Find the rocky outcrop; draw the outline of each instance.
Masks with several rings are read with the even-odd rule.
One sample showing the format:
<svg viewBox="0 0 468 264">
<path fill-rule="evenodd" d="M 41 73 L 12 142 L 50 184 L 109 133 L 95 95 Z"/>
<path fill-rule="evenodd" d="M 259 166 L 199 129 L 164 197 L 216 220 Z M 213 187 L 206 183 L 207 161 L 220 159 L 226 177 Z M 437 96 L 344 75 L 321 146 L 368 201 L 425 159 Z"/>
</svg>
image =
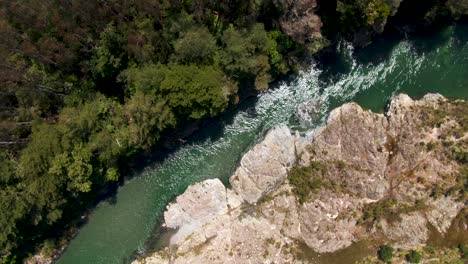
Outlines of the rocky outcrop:
<svg viewBox="0 0 468 264">
<path fill-rule="evenodd" d="M 223 184 L 217 179 L 212 179 L 201 182 L 191 186 L 186 190 L 184 194 L 177 197 L 175 203 L 170 204 L 164 214 L 165 224 L 168 228 L 178 229 L 178 231 L 171 239 L 171 243 L 175 244 L 179 243 L 199 227 L 211 221 L 218 215 L 224 214 L 228 211 L 227 196 L 227 191 Z"/>
<path fill-rule="evenodd" d="M 245 154 L 241 160 L 240 165 L 230 180 L 233 190 L 237 193 L 247 202 L 252 204 L 257 202 L 259 199 L 277 188 L 286 179 L 288 169 L 296 162 L 296 142 L 298 138 L 296 135 L 292 135 L 289 129 L 285 126 L 276 127 L 266 135 L 264 140 L 258 144 L 251 150 Z"/>
<path fill-rule="evenodd" d="M 463 164 L 451 156 L 450 145 L 465 150 L 468 137 L 460 110 L 460 102 L 450 102 L 439 95 L 428 95 L 416 102 L 406 95 L 399 95 L 392 100 L 385 115 L 366 111 L 354 103 L 345 104 L 330 113 L 326 126 L 315 131 L 314 137 L 302 137 L 283 126 L 271 130 L 262 141 L 245 154 L 231 180 L 232 190 L 225 188 L 219 180 L 215 179 L 193 185 L 173 203 L 169 205 L 165 214 L 166 227 L 179 228 L 171 240 L 171 246 L 135 263 L 289 263 L 298 261 L 298 253 L 306 248 L 319 253 L 333 252 L 345 248 L 362 239 L 384 239 L 386 243 L 393 243 L 404 249 L 424 245 L 429 236 L 428 225 L 432 225 L 441 233 L 447 232 L 451 222 L 465 206 L 457 191 L 457 174 Z M 437 196 L 435 190 L 440 187 L 450 190 L 450 196 Z M 295 176 L 291 176 L 291 171 L 302 168 Z M 293 177 L 307 177 L 300 181 Z"/>
<path fill-rule="evenodd" d="M 354 103 L 349 103 L 332 111 L 327 122 L 327 126 L 321 129 L 314 138 L 311 144 L 308 152 L 303 153 L 302 158 L 303 165 L 312 159 L 324 163 L 339 163 L 346 166 L 346 170 L 341 170 L 334 166 L 329 168 L 329 170 L 336 170 L 329 172 L 330 179 L 334 182 L 342 182 L 348 186 L 350 191 L 363 198 L 376 199 L 381 199 L 389 188 L 388 182 L 384 178 L 389 152 L 385 150 L 385 145 L 387 141 L 387 133 L 388 121 L 384 115 L 363 111 L 361 107 Z"/>
<path fill-rule="evenodd" d="M 453 198 L 444 196 L 439 199 L 434 200 L 432 199 L 428 202 L 430 210 L 426 211 L 426 217 L 430 224 L 431 224 L 442 234 L 446 233 L 450 226 L 453 220 L 464 206 L 464 202 L 455 201 Z"/>
<path fill-rule="evenodd" d="M 381 229 L 383 235 L 390 241 L 396 241 L 402 244 L 399 247 L 413 248 L 415 246 L 419 246 L 423 245 L 428 238 L 429 234 L 427 227 L 427 221 L 424 216 L 421 212 L 413 212 L 413 213 L 401 215 L 401 221 L 394 223 L 389 223 L 386 219 L 382 220 L 379 224 L 379 228 Z"/>
<path fill-rule="evenodd" d="M 351 215 L 344 218 L 338 218 L 339 216 L 347 215 L 347 213 L 356 209 L 361 205 L 360 201 L 345 194 L 340 194 L 330 193 L 323 191 L 318 199 L 303 204 L 299 209 L 299 217 L 298 221 L 291 221 L 295 224 L 301 227 L 301 236 L 298 238 L 305 243 L 308 247 L 319 253 L 332 252 L 350 245 L 356 238 L 355 233 L 357 228 L 356 223 L 357 219 Z"/>
</svg>

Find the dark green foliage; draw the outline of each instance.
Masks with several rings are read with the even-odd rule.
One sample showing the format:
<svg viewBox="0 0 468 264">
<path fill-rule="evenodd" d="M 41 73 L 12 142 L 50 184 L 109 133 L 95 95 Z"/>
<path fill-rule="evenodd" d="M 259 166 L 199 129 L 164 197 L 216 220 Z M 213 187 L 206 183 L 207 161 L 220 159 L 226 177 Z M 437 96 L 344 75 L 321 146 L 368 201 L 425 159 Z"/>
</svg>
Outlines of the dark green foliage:
<svg viewBox="0 0 468 264">
<path fill-rule="evenodd" d="M 10 154 L 6 151 L 0 151 L 0 186 L 4 187 L 18 180 L 15 174 L 16 166 L 16 162 L 9 156 Z"/>
<path fill-rule="evenodd" d="M 227 106 L 229 101 L 229 96 L 235 93 L 237 88 L 223 73 L 220 69 L 213 66 L 181 65 L 171 64 L 173 65 L 150 65 L 140 68 L 130 69 L 125 72 L 126 81 L 131 91 L 142 92 L 152 96 L 157 100 L 164 101 L 166 106 L 179 116 L 185 116 L 196 119 L 208 116 L 213 116 L 224 110 Z"/>
<path fill-rule="evenodd" d="M 93 74 L 96 78 L 111 78 L 116 76 L 120 71 L 126 67 L 126 59 L 125 54 L 123 49 L 124 41 L 122 34 L 118 30 L 112 22 L 100 33 L 98 46 L 94 49 L 94 53 L 90 63 Z"/>
<path fill-rule="evenodd" d="M 464 244 L 460 244 L 458 247 L 459 250 L 462 258 L 466 260 L 468 260 L 468 247 Z"/>
<path fill-rule="evenodd" d="M 373 3 L 373 0 L 362 0 L 358 1 L 342 0 L 343 1 L 338 0 L 336 4 L 336 10 L 338 14 L 339 18 L 339 26 L 343 31 L 355 30 L 366 27 L 371 21 L 375 19 L 367 14 L 367 9 L 368 5 Z"/>
<path fill-rule="evenodd" d="M 390 262 L 393 257 L 393 252 L 394 250 L 392 246 L 386 245 L 384 245 L 380 247 L 377 253 L 378 253 L 378 258 L 383 261 L 386 262 Z"/>
<path fill-rule="evenodd" d="M 452 146 L 451 158 L 461 164 L 467 164 L 468 166 L 468 151 L 461 148 L 455 145 L 456 146 Z"/>
<path fill-rule="evenodd" d="M 437 144 L 433 142 L 429 142 L 428 144 L 427 142 L 426 149 L 427 151 L 431 151 L 435 149 L 436 145 Z"/>
<path fill-rule="evenodd" d="M 174 127 L 176 123 L 176 120 L 174 115 L 163 99 L 158 101 L 156 97 L 138 90 L 128 101 L 125 106 L 125 114 L 128 120 L 128 130 L 130 143 L 146 149 L 153 145 L 159 138 L 159 133 L 165 129 L 170 127 Z"/>
<path fill-rule="evenodd" d="M 447 190 L 443 190 L 442 188 L 439 188 L 439 197 L 443 193 L 447 195 L 452 195 L 450 196 L 456 197 L 461 201 L 465 201 L 468 197 L 468 166 L 464 164 L 460 169 L 456 178 L 456 181 L 454 185 Z M 433 189 L 437 190 L 437 187 Z"/>
<path fill-rule="evenodd" d="M 364 9 L 364 13 L 366 18 L 366 21 L 368 25 L 374 25 L 378 20 L 382 20 L 387 18 L 390 14 L 391 11 L 388 5 L 382 0 L 373 0 L 375 1 L 370 1 Z"/>
<path fill-rule="evenodd" d="M 217 51 L 216 40 L 206 27 L 195 27 L 186 33 L 175 42 L 174 47 L 174 54 L 173 58 L 176 62 L 184 64 L 196 63 L 197 64 L 213 64 Z"/>
<path fill-rule="evenodd" d="M 431 245 L 426 245 L 424 248 L 424 252 L 428 253 L 429 254 L 434 254 L 436 249 Z"/>
<path fill-rule="evenodd" d="M 425 209 L 426 205 L 424 200 L 418 200 L 413 204 L 399 204 L 396 200 L 390 199 L 382 199 L 376 202 L 367 204 L 363 209 L 363 213 L 361 217 L 358 221 L 361 224 L 371 224 L 380 220 L 385 219 L 391 222 L 400 220 L 400 214 L 406 214 L 411 212 Z"/>
<path fill-rule="evenodd" d="M 19 1 L 5 0 L 0 7 L 0 57 L 2 61 L 0 71 L 2 91 L 0 107 L 12 110 L 0 113 L 0 123 L 8 128 L 0 132 L 1 141 L 12 142 L 12 147 L 2 148 L 0 154 L 0 262 L 22 257 L 48 236 L 43 235 L 51 228 L 60 228 L 90 204 L 98 191 L 110 183 L 117 181 L 129 158 L 137 152 L 151 150 L 161 139 L 162 132 L 188 120 L 218 115 L 228 108 L 229 103 L 238 101 L 238 88 L 265 91 L 272 78 L 290 71 L 289 58 L 299 46 L 279 31 L 277 22 L 281 13 L 266 10 L 264 1 L 135 1 L 43 1 L 31 0 Z M 268 32 L 257 18 L 268 16 Z"/>
<path fill-rule="evenodd" d="M 468 0 L 448 0 L 446 3 L 446 5 L 451 13 L 457 18 L 459 18 L 463 15 L 467 15 L 468 13 Z"/>
<path fill-rule="evenodd" d="M 268 47 L 267 52 L 269 57 L 269 61 L 272 69 L 272 74 L 277 75 L 286 74 L 289 69 L 288 62 L 287 64 L 286 57 L 287 53 L 295 47 L 297 52 L 298 48 L 294 46 L 299 45 L 294 42 L 287 36 L 278 30 L 268 32 Z"/>
<path fill-rule="evenodd" d="M 371 223 L 379 220 L 391 214 L 396 207 L 396 202 L 397 201 L 384 199 L 374 203 L 370 203 L 365 206 L 363 210 L 363 214 L 360 220 L 358 221 L 361 223 Z"/>
<path fill-rule="evenodd" d="M 390 16 L 394 15 L 393 12 L 397 10 L 401 2 L 397 0 L 340 0 L 336 1 L 325 1 L 319 4 L 320 6 L 318 12 L 323 20 L 324 24 L 324 32 L 326 36 L 335 34 L 339 32 L 344 33 L 351 38 L 358 32 L 382 32 L 386 23 Z"/>
<path fill-rule="evenodd" d="M 294 187 L 293 192 L 296 196 L 301 204 L 307 201 L 310 197 L 310 196 L 319 191 L 323 187 L 329 185 L 327 177 L 327 167 L 323 163 L 315 161 L 311 161 L 311 164 L 308 166 L 302 166 L 296 165 L 292 167 L 288 174 L 288 178 L 291 185 Z"/>
<path fill-rule="evenodd" d="M 236 80 L 245 79 L 250 79 L 254 81 L 255 88 L 261 91 L 266 90 L 271 79 L 270 72 L 270 67 L 268 55 L 269 42 L 267 33 L 264 29 L 262 24 L 255 24 L 248 30 L 238 30 L 231 26 L 225 30 L 221 39 L 223 44 L 223 48 L 220 54 L 220 63 L 228 74 L 233 76 Z"/>
<path fill-rule="evenodd" d="M 410 263 L 420 263 L 421 261 L 422 255 L 418 251 L 412 250 L 405 256 L 406 260 Z"/>
</svg>

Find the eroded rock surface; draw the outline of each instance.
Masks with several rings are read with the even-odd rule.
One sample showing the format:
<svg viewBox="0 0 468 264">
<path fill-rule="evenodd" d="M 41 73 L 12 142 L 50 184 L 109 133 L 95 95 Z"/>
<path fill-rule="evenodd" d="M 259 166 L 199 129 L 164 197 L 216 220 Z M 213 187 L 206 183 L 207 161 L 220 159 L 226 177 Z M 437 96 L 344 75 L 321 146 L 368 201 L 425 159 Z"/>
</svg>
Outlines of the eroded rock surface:
<svg viewBox="0 0 468 264">
<path fill-rule="evenodd" d="M 176 202 L 168 205 L 166 212 L 164 213 L 165 225 L 170 228 L 179 229 L 177 233 L 171 238 L 171 243 L 175 244 L 180 242 L 193 232 L 197 228 L 211 221 L 217 216 L 226 213 L 228 209 L 227 198 L 227 191 L 223 184 L 217 179 L 209 179 L 191 186 L 181 195 L 176 198 Z"/>
<path fill-rule="evenodd" d="M 432 200 L 428 202 L 430 209 L 426 212 L 426 216 L 429 222 L 442 234 L 446 233 L 450 226 L 452 222 L 457 215 L 464 206 L 464 202 L 456 201 L 453 198 L 444 196 L 436 200 Z"/>
<path fill-rule="evenodd" d="M 240 165 L 230 180 L 233 190 L 237 193 L 247 202 L 251 204 L 255 203 L 263 196 L 278 188 L 278 186 L 286 179 L 288 169 L 296 162 L 296 146 L 297 136 L 291 134 L 290 130 L 285 126 L 281 126 L 273 129 L 266 135 L 264 140 L 258 144 L 251 150 L 245 154 L 241 160 Z"/>
<path fill-rule="evenodd" d="M 411 248 L 415 246 L 419 246 L 423 245 L 428 238 L 429 233 L 427 227 L 427 221 L 424 216 L 421 212 L 413 212 L 413 213 L 401 215 L 401 220 L 394 223 L 390 223 L 384 219 L 380 222 L 380 226 L 379 226 L 382 230 L 382 232 L 389 241 L 396 241 L 402 243 L 403 247 L 407 247 Z"/>
<path fill-rule="evenodd" d="M 353 242 L 365 239 L 381 239 L 404 248 L 424 245 L 429 236 L 428 225 L 432 225 L 441 233 L 447 232 L 452 221 L 466 205 L 457 189 L 459 171 L 463 164 L 453 158 L 453 152 L 467 151 L 467 137 L 466 124 L 461 124 L 463 113 L 458 113 L 463 105 L 460 101 L 450 102 L 439 95 L 428 95 L 416 102 L 406 95 L 399 95 L 392 100 L 385 114 L 377 114 L 364 110 L 355 103 L 346 104 L 332 111 L 325 126 L 315 132 L 313 137 L 300 137 L 283 125 L 271 130 L 260 143 L 255 146 L 243 157 L 237 170 L 231 178 L 232 190 L 226 189 L 219 180 L 209 180 L 193 185 L 172 204 L 168 206 L 165 218 L 167 227 L 180 228 L 171 240 L 171 246 L 135 263 L 277 263 L 308 262 L 297 255 L 305 247 L 319 253 L 333 252 L 350 246 Z M 291 178 L 290 171 L 298 167 L 313 177 L 322 177 L 309 192 L 298 192 L 298 181 Z M 438 188 L 444 189 L 447 195 L 437 195 Z"/>
<path fill-rule="evenodd" d="M 346 167 L 346 169 L 332 168 L 328 168 L 337 171 L 328 173 L 332 181 L 338 182 L 344 182 L 354 194 L 364 198 L 377 199 L 382 198 L 389 187 L 387 182 L 384 178 L 389 152 L 384 148 L 387 141 L 387 132 L 388 122 L 384 115 L 378 114 L 363 110 L 360 106 L 354 103 L 349 103 L 332 111 L 327 122 L 327 126 L 322 129 L 313 140 L 308 152 L 303 154 L 302 159 L 304 163 L 312 159 L 316 161 L 330 163 L 336 163 L 338 162 Z"/>
</svg>

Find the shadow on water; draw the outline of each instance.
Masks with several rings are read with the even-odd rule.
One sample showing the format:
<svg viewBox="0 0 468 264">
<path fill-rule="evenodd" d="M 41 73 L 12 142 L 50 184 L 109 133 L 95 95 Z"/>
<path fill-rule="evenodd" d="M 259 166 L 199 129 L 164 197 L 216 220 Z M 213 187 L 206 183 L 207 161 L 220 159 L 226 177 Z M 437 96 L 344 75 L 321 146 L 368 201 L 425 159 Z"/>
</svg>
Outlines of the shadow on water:
<svg viewBox="0 0 468 264">
<path fill-rule="evenodd" d="M 144 153 L 132 159 L 127 170 L 123 171 L 123 175 L 129 175 L 116 184 L 111 186 L 100 194 L 100 201 L 105 200 L 116 206 L 119 186 L 123 185 L 127 180 L 145 173 L 146 169 L 153 170 L 175 153 L 189 145 L 198 145 L 208 141 L 215 142 L 226 136 L 226 127 L 234 123 L 235 117 L 240 114 L 253 118 L 257 115 L 255 106 L 259 97 L 249 97 L 236 106 L 231 108 L 219 117 L 207 118 L 181 128 L 175 133 L 164 133 L 163 138 L 163 143 L 148 153 Z M 440 31 L 408 37 L 401 34 L 393 33 L 385 34 L 368 47 L 361 50 L 356 50 L 352 53 L 346 54 L 346 46 L 337 51 L 336 47 L 324 52 L 320 55 L 318 68 L 322 70 L 320 76 L 320 87 L 326 87 L 330 84 L 337 81 L 352 70 L 353 63 L 362 64 L 376 64 L 387 59 L 396 45 L 403 39 L 415 42 L 423 42 L 432 36 L 444 33 Z M 145 249 L 153 249 L 161 246 L 159 239 L 164 240 L 163 237 L 168 233 L 159 227 L 162 221 L 162 216 L 153 223 L 153 229 L 149 235 L 145 245 Z M 439 47 L 441 42 L 434 41 L 414 48 L 420 52 L 426 52 Z M 178 192 L 182 192 L 186 187 L 185 183 L 176 186 L 172 193 L 166 195 L 163 199 L 165 201 L 174 199 Z M 468 36 L 465 34 L 467 27 L 461 29 L 455 28 L 456 35 L 460 42 L 466 40 Z M 127 263 L 141 252 L 135 251 L 133 255 L 122 260 Z M 228 171 L 224 167 L 222 171 Z"/>
<path fill-rule="evenodd" d="M 400 32 L 390 31 L 376 38 L 368 47 L 356 49 L 354 56 L 357 63 L 361 65 L 377 64 L 385 61 L 389 59 L 395 47 L 403 40 L 410 42 L 414 52 L 420 55 L 430 52 L 444 45 L 453 35 L 447 32 L 447 26 L 441 27 L 434 27 L 430 30 L 424 29 L 414 32 L 408 35 Z"/>
<path fill-rule="evenodd" d="M 334 45 L 321 52 L 318 56 L 318 68 L 322 70 L 321 74 L 319 76 L 319 82 L 322 84 L 320 85 L 325 87 L 339 80 L 341 76 L 343 76 L 350 72 L 351 68 L 351 64 L 349 60 L 341 53 L 338 46 Z"/>
<path fill-rule="evenodd" d="M 352 69 L 354 63 L 365 66 L 368 65 L 378 64 L 389 59 L 396 45 L 398 45 L 405 37 L 404 35 L 393 32 L 385 33 L 375 38 L 371 44 L 363 48 L 354 48 L 351 44 L 344 41 L 341 41 L 320 53 L 318 57 L 318 68 L 322 71 L 319 76 L 319 80 L 322 85 L 327 86 L 337 82 L 343 76 L 347 75 Z"/>
<path fill-rule="evenodd" d="M 257 115 L 255 107 L 258 97 L 249 97 L 243 101 L 243 102 L 236 106 L 236 108 L 218 117 L 210 118 L 201 124 L 199 129 L 188 138 L 187 144 L 197 144 L 208 140 L 212 141 L 216 141 L 223 137 L 225 133 L 225 127 L 229 126 L 234 122 L 234 118 L 241 112 L 243 112 L 250 117 L 254 117 Z"/>
<path fill-rule="evenodd" d="M 160 143 L 150 150 L 146 152 L 137 152 L 132 154 L 130 158 L 119 160 L 119 164 L 125 164 L 120 168 L 122 176 L 117 183 L 110 184 L 95 193 L 91 196 L 86 198 L 86 205 L 85 209 L 70 208 L 69 210 L 74 212 L 69 214 L 73 216 L 68 218 L 55 227 L 50 237 L 55 237 L 61 234 L 69 240 L 73 239 L 79 232 L 81 227 L 87 224 L 89 220 L 88 216 L 92 214 L 99 206 L 100 203 L 104 202 L 112 207 L 117 206 L 119 192 L 126 183 L 134 178 L 144 175 L 147 170 L 157 168 L 173 155 L 188 145 L 199 145 L 206 141 L 217 141 L 225 135 L 225 127 L 232 125 L 236 116 L 242 112 L 250 116 L 256 116 L 255 108 L 258 98 L 257 96 L 247 96 L 238 104 L 230 107 L 223 113 L 216 117 L 210 117 L 195 121 L 187 121 L 188 124 L 180 127 L 174 132 L 166 132 L 162 134 Z M 165 230 L 160 230 L 161 219 L 157 219 L 157 222 L 146 244 L 150 247 L 159 247 L 156 243 L 161 234 L 166 234 Z M 125 263 L 129 263 L 138 254 L 135 250 L 135 254 L 122 260 Z M 174 194 L 170 199 L 171 201 L 178 195 Z M 61 256 L 69 248 L 67 246 Z M 73 234 L 66 234 L 69 232 Z"/>
<path fill-rule="evenodd" d="M 467 19 L 459 22 L 454 31 L 455 45 L 461 46 L 462 45 L 466 44 L 468 41 L 468 17 Z"/>
<path fill-rule="evenodd" d="M 238 104 L 230 107 L 227 111 L 215 117 L 208 117 L 201 120 L 189 120 L 186 125 L 181 127 L 175 132 L 165 132 L 161 137 L 160 143 L 149 151 L 137 153 L 129 160 L 119 162 L 127 165 L 121 169 L 123 177 L 116 183 L 109 185 L 99 193 L 97 198 L 90 207 L 91 209 L 104 200 L 113 206 L 117 201 L 116 196 L 120 188 L 129 180 L 142 174 L 147 167 L 154 167 L 164 162 L 169 157 L 178 151 L 186 145 L 197 145 L 208 140 L 211 141 L 216 141 L 223 137 L 225 133 L 225 128 L 233 123 L 235 118 L 240 112 L 244 112 L 248 115 L 252 117 L 256 116 L 255 107 L 258 97 L 251 96 L 246 98 Z"/>
</svg>

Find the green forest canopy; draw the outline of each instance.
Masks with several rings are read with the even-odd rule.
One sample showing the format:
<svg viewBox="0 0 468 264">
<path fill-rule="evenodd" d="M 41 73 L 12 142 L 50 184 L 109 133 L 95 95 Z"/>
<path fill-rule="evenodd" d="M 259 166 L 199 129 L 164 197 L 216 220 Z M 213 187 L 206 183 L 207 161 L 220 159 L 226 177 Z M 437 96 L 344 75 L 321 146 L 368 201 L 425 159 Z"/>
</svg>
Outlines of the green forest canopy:
<svg viewBox="0 0 468 264">
<path fill-rule="evenodd" d="M 29 0 L 21 1 L 5 0 L 0 7 L 1 108 L 0 197 L 0 258 L 4 262 L 12 261 L 24 252 L 29 252 L 54 229 L 77 216 L 96 196 L 98 191 L 110 183 L 118 180 L 125 163 L 133 154 L 153 148 L 166 129 L 173 129 L 187 121 L 218 115 L 227 109 L 229 104 L 238 102 L 238 88 L 266 90 L 270 81 L 291 69 L 287 54 L 303 45 L 293 42 L 276 27 L 266 28 L 257 18 L 264 9 L 276 8 L 270 1 L 93 1 Z"/>
<path fill-rule="evenodd" d="M 166 129 L 174 129 L 188 121 L 217 115 L 239 101 L 239 93 L 250 89 L 259 92 L 265 91 L 271 81 L 295 69 L 297 60 L 324 43 L 322 38 L 315 43 L 297 42 L 282 32 L 280 22 L 285 20 L 290 2 L 278 0 L 234 0 L 222 1 L 200 0 L 98 0 L 94 1 L 84 0 L 3 0 L 0 5 L 0 246 L 0 262 L 14 263 L 34 251 L 36 246 L 80 214 L 97 196 L 98 191 L 110 183 L 117 181 L 129 160 L 137 153 L 154 149 Z M 371 28 L 391 15 L 390 8 L 396 5 L 394 0 L 328 1 L 324 10 L 331 7 L 331 14 L 323 14 L 322 19 L 325 24 L 334 22 L 338 31 L 347 32 L 364 27 Z M 447 6 L 457 17 L 468 12 L 466 1 L 447 0 Z"/>
</svg>

